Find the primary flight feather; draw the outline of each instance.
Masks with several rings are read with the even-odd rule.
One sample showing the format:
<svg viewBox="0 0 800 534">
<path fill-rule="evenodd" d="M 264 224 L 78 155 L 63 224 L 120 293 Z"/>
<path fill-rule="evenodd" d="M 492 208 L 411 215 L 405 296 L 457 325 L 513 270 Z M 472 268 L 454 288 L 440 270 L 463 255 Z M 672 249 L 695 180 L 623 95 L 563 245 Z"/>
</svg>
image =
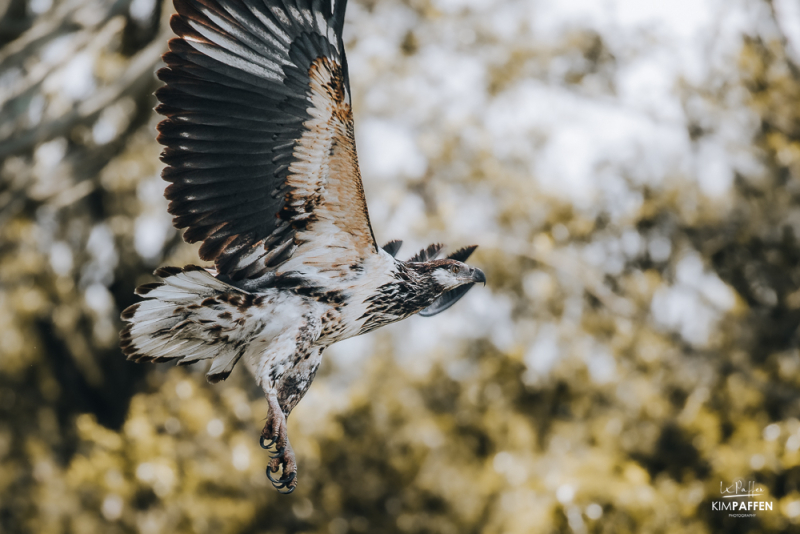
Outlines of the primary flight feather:
<svg viewBox="0 0 800 534">
<path fill-rule="evenodd" d="M 178 37 L 171 40 L 158 77 L 167 84 L 157 91 L 159 113 L 166 117 L 158 126 L 158 141 L 166 147 L 162 154 L 169 210 L 188 243 L 201 242 L 199 257 L 215 267 L 164 267 L 154 273 L 163 281 L 136 288 L 144 300 L 123 311 L 122 349 L 129 359 L 139 362 L 177 360 L 180 366 L 210 359 L 209 382 L 224 380 L 242 359 L 268 398 L 269 415 L 260 439 L 263 447 L 274 451 L 266 473 L 277 489 L 290 493 L 297 485 L 297 467 L 287 432 L 286 419 L 311 384 L 326 346 L 418 313 L 428 317 L 451 307 L 475 282 L 486 282 L 482 271 L 463 264 L 476 247 L 463 248 L 444 259 L 436 259 L 443 246 L 433 244 L 407 261 L 396 260 L 400 240 L 378 247 L 371 227 L 356 155 L 347 64 L 342 37 L 346 0 L 264 0 L 174 0 L 176 12 L 169 23 Z"/>
</svg>

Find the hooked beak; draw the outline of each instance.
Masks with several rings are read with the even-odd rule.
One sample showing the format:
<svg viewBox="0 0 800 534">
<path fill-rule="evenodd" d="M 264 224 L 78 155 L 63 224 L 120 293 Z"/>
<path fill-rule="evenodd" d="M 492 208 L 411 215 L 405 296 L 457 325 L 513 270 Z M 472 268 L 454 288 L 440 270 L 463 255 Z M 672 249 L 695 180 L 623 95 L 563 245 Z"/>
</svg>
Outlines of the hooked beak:
<svg viewBox="0 0 800 534">
<path fill-rule="evenodd" d="M 472 282 L 477 283 L 482 283 L 486 286 L 486 278 L 484 272 L 477 268 L 474 268 L 472 274 Z"/>
</svg>

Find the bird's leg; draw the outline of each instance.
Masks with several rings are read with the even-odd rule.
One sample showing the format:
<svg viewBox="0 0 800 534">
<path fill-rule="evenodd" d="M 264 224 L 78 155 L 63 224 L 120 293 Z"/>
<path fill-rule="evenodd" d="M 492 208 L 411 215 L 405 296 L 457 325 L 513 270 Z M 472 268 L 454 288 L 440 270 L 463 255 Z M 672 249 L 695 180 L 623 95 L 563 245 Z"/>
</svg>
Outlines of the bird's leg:
<svg viewBox="0 0 800 534">
<path fill-rule="evenodd" d="M 287 428 L 286 416 L 281 408 L 275 393 L 270 391 L 267 396 L 269 414 L 260 439 L 260 446 L 265 449 L 274 449 L 266 473 L 273 485 L 279 492 L 288 494 L 294 490 L 297 484 L 297 468 L 294 453 L 289 442 Z M 280 477 L 272 476 L 280 471 Z"/>
<path fill-rule="evenodd" d="M 274 447 L 279 450 L 285 447 L 288 441 L 287 427 L 285 416 L 280 406 L 275 393 L 270 392 L 267 397 L 269 412 L 260 440 L 261 448 L 268 449 Z"/>
</svg>

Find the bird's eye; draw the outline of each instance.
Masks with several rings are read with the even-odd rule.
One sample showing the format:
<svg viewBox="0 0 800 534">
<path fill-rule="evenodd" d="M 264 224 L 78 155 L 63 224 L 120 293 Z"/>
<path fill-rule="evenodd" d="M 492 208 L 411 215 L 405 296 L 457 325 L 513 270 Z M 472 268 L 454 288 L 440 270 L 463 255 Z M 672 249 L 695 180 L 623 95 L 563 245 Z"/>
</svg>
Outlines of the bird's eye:
<svg viewBox="0 0 800 534">
<path fill-rule="evenodd" d="M 453 265 L 450 267 L 450 271 L 454 274 L 457 274 L 459 270 L 459 268 L 457 265 Z"/>
</svg>

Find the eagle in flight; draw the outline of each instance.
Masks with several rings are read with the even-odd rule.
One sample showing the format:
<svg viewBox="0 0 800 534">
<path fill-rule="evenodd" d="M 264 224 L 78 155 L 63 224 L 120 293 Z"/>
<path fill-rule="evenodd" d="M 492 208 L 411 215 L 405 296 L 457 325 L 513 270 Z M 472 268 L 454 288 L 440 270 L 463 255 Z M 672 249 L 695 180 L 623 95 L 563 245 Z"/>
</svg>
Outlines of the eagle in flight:
<svg viewBox="0 0 800 534">
<path fill-rule="evenodd" d="M 430 317 L 450 307 L 477 282 L 486 283 L 484 272 L 464 263 L 476 247 L 465 247 L 440 260 L 441 245 L 431 245 L 407 261 L 396 260 L 400 240 L 378 247 L 370 223 L 356 155 L 348 73 L 342 36 L 346 0 L 258 0 L 174 0 L 176 11 L 169 22 L 175 33 L 157 76 L 166 84 L 157 91 L 157 112 L 165 117 L 158 127 L 158 141 L 164 145 L 162 178 L 171 184 L 165 190 L 174 223 L 188 243 L 202 242 L 198 256 L 215 267 L 162 267 L 154 273 L 162 281 L 141 286 L 135 292 L 145 299 L 122 311 L 121 348 L 128 359 L 138 362 L 161 362 L 175 359 L 180 366 L 210 359 L 209 382 L 225 380 L 239 360 L 243 360 L 264 392 L 270 411 L 259 442 L 272 453 L 266 474 L 279 491 L 292 492 L 297 484 L 297 466 L 287 433 L 287 417 L 306 392 L 319 367 L 323 350 L 331 344 L 417 314 Z"/>
</svg>

